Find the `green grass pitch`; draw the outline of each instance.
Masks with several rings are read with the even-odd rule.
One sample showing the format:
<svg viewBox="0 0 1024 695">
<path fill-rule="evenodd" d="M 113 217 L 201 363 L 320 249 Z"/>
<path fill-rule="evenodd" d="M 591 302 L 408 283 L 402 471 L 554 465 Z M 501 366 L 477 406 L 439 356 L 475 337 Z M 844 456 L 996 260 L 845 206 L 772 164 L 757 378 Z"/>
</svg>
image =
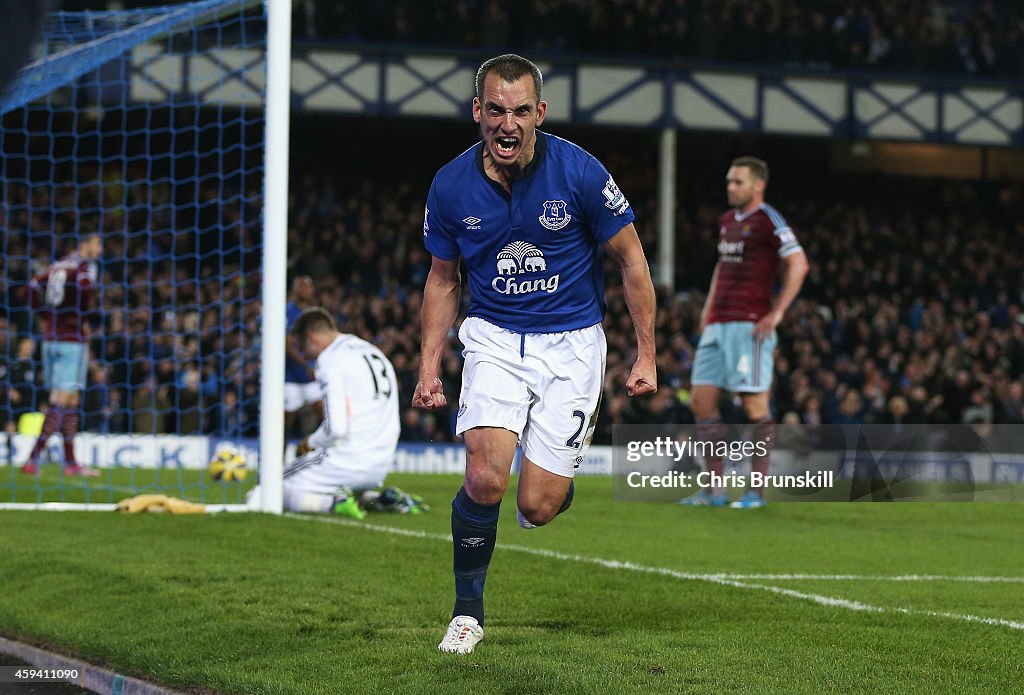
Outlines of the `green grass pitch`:
<svg viewBox="0 0 1024 695">
<path fill-rule="evenodd" d="M 0 502 L 27 503 L 56 502 L 102 504 L 113 503 L 135 494 L 164 494 L 207 504 L 239 504 L 244 502 L 245 493 L 255 485 L 256 473 L 252 470 L 244 481 L 227 483 L 212 480 L 205 469 L 183 469 L 176 467 L 156 469 L 117 467 L 100 469 L 101 475 L 97 477 L 63 477 L 60 464 L 41 465 L 36 475 L 25 475 L 15 466 L 0 467 Z"/>
<path fill-rule="evenodd" d="M 514 492 L 507 497 L 487 586 L 487 635 L 472 656 L 437 653 L 452 603 L 448 502 L 460 483 L 456 476 L 394 475 L 391 481 L 428 499 L 434 510 L 421 516 L 371 515 L 365 524 L 335 520 L 230 514 L 184 517 L 86 512 L 0 512 L 0 633 L 185 691 L 309 695 L 333 693 L 626 693 L 1019 692 L 1024 679 L 1024 512 L 1016 504 L 770 504 L 762 510 L 683 508 L 670 504 L 613 502 L 610 479 L 579 477 L 574 507 L 547 528 L 524 532 L 515 523 Z"/>
</svg>

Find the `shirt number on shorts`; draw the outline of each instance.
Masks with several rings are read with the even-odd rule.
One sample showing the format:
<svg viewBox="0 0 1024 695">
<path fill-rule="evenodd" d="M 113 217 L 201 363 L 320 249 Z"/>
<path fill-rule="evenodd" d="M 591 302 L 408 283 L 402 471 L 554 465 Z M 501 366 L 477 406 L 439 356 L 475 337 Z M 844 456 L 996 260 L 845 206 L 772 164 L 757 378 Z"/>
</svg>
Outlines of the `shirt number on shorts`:
<svg viewBox="0 0 1024 695">
<path fill-rule="evenodd" d="M 738 361 L 736 367 L 736 371 L 740 374 L 747 375 L 750 370 L 750 359 L 748 355 L 742 355 Z"/>
<path fill-rule="evenodd" d="M 582 411 L 576 410 L 572 412 L 572 417 L 579 420 L 579 425 L 574 433 L 566 442 L 566 446 L 572 448 L 579 449 L 581 446 L 580 436 L 586 423 L 586 414 Z"/>
</svg>

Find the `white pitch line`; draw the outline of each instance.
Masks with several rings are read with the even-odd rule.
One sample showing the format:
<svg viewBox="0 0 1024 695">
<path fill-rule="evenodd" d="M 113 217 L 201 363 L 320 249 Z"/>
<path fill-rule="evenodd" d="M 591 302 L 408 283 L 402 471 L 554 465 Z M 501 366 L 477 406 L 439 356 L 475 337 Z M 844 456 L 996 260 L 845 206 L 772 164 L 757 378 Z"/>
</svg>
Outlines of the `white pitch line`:
<svg viewBox="0 0 1024 695">
<path fill-rule="evenodd" d="M 807 574 L 735 573 L 690 573 L 668 568 L 644 567 L 628 561 L 605 560 L 544 549 L 510 544 L 499 544 L 497 548 L 552 558 L 567 561 L 596 563 L 611 569 L 624 569 L 665 574 L 676 578 L 716 582 L 723 581 L 788 581 L 793 580 L 836 581 L 928 582 L 987 583 L 1024 583 L 1024 577 L 1002 576 L 970 576 L 914 574 L 902 575 Z M 396 527 L 384 526 L 333 517 L 321 517 L 306 514 L 284 513 L 285 517 L 307 521 L 317 521 L 355 527 L 395 535 L 435 540 L 451 543 L 451 535 Z"/>
<path fill-rule="evenodd" d="M 1006 627 L 1015 630 L 1024 630 L 1024 622 L 965 614 L 899 607 L 889 608 L 867 604 L 857 601 L 749 582 L 756 579 L 859 580 L 905 581 L 964 581 L 1023 582 L 1024 578 L 1008 577 L 950 577 L 938 575 L 897 575 L 893 577 L 849 575 L 813 575 L 789 574 L 785 575 L 755 574 L 748 575 L 717 573 L 690 573 L 663 567 L 642 565 L 627 561 L 611 560 L 511 544 L 498 544 L 496 550 L 510 551 L 565 561 L 589 564 L 611 569 L 673 577 L 680 580 L 702 581 L 739 588 L 765 591 L 822 605 L 856 611 L 881 613 L 894 612 L 902 614 L 945 618 L 959 621 Z M 379 525 L 338 518 L 286 513 L 287 518 L 333 524 L 407 537 L 434 540 L 451 543 L 451 535 Z"/>
<path fill-rule="evenodd" d="M 714 579 L 709 576 L 708 581 L 730 586 L 741 588 L 762 590 L 777 594 L 810 601 L 824 606 L 844 608 L 850 610 L 868 612 L 885 612 L 887 609 L 851 600 L 797 591 L 780 587 L 736 581 L 732 580 Z"/>
<path fill-rule="evenodd" d="M 841 574 L 828 575 L 824 574 L 744 574 L 723 573 L 710 575 L 724 579 L 785 581 L 794 580 L 837 581 L 874 581 L 897 582 L 939 582 L 944 581 L 962 583 L 1024 583 L 1024 577 L 990 576 L 961 576 L 939 575 L 863 575 Z"/>
<path fill-rule="evenodd" d="M 937 617 L 943 617 L 968 622 L 975 622 L 990 625 L 1003 626 L 1018 630 L 1024 630 L 1024 623 L 1017 621 L 1013 621 L 1004 619 L 953 613 L 949 612 L 925 610 L 910 611 L 912 609 L 900 608 L 895 608 L 897 612 L 909 614 L 919 614 Z"/>
</svg>

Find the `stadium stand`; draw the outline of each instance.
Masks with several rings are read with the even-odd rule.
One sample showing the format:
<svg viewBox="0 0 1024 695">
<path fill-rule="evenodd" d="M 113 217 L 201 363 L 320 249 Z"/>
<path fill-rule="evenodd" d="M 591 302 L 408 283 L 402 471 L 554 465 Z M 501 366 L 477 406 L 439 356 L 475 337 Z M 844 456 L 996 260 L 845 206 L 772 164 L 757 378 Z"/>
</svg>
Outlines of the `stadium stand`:
<svg viewBox="0 0 1024 695">
<path fill-rule="evenodd" d="M 969 183 L 853 175 L 837 176 L 825 190 L 808 179 L 786 181 L 788 173 L 780 175 L 772 196 L 780 201 L 814 263 L 801 298 L 786 320 L 776 406 L 780 417 L 791 411 L 803 418 L 810 398 L 819 398 L 824 422 L 833 422 L 848 391 L 859 392 L 861 402 L 854 415 L 871 421 L 891 416 L 891 399 L 905 397 L 916 422 L 959 422 L 981 415 L 999 422 L 1020 422 L 1024 326 L 1020 321 L 1019 270 L 1015 260 L 1024 249 L 1013 212 L 1022 190 L 1007 182 Z M 301 189 L 321 188 L 293 210 L 291 267 L 312 271 L 326 304 L 348 321 L 354 332 L 373 338 L 395 356 L 406 387 L 415 379 L 419 290 L 429 264 L 418 239 L 422 195 L 407 184 L 394 189 L 363 182 L 363 189 L 341 197 L 342 184 L 306 179 Z M 660 369 L 685 406 L 696 325 L 714 250 L 715 225 L 721 206 L 721 172 L 709 171 L 693 178 L 709 179 L 708 191 L 694 193 L 678 214 L 679 238 L 689 240 L 679 258 L 683 271 L 679 294 L 660 293 L 658 330 Z M 614 423 L 627 405 L 620 391 L 628 364 L 631 327 L 619 287 L 609 282 L 607 328 L 610 350 L 603 425 Z M 646 189 L 624 186 L 640 211 L 647 248 L 655 254 L 653 201 L 642 198 Z M 448 388 L 457 389 L 457 344 L 453 338 Z M 330 256 L 324 253 L 331 234 L 345 239 Z M 379 255 L 380 248 L 394 248 L 396 253 Z M 320 237 L 303 228 L 323 230 Z"/>
<path fill-rule="evenodd" d="M 773 182 L 770 199 L 780 202 L 813 263 L 801 297 L 784 320 L 776 378 L 775 411 L 780 420 L 811 423 L 876 422 L 900 417 L 907 422 L 1024 422 L 1024 331 L 1017 260 L 1024 252 L 1018 210 L 1024 190 L 1009 182 L 958 182 L 834 173 L 826 187 L 786 170 Z M 89 430 L 256 434 L 258 376 L 255 359 L 211 360 L 202 356 L 257 350 L 259 303 L 255 298 L 232 322 L 245 325 L 249 340 L 218 331 L 224 309 L 193 282 L 170 282 L 171 259 L 195 258 L 205 240 L 185 232 L 163 240 L 130 233 L 122 241 L 112 238 L 103 269 L 106 283 L 102 355 L 94 348 L 84 410 Z M 288 270 L 313 276 L 319 301 L 351 332 L 376 343 L 393 359 L 403 394 L 410 394 L 417 375 L 419 304 L 429 261 L 419 239 L 426 180 L 417 173 L 393 183 L 385 171 L 350 175 L 305 172 L 292 183 Z M 605 395 L 597 442 L 609 442 L 613 423 L 688 421 L 689 373 L 695 349 L 697 320 L 713 261 L 715 225 L 723 204 L 721 173 L 708 162 L 687 179 L 705 182 L 685 193 L 677 217 L 680 274 L 676 294 L 660 290 L 657 335 L 661 381 L 673 398 L 631 405 L 621 389 L 631 360 L 632 328 L 619 285 L 609 275 L 607 327 L 609 350 Z M 43 263 L 47 244 L 36 234 L 11 237 L 5 306 L 13 306 L 3 360 L 11 365 L 19 358 L 18 343 L 29 334 L 17 290 L 30 270 L 18 264 L 30 238 L 34 262 Z M 643 185 L 645 162 L 614 162 L 641 220 L 641 233 L 652 257 L 656 254 L 654 189 Z M 452 441 L 450 413 L 435 415 L 409 409 L 403 415 L 403 441 Z M 454 334 L 444 367 L 447 392 L 459 393 L 460 347 Z M 166 269 L 148 279 L 127 260 L 150 254 L 166 257 Z M 258 287 L 238 283 L 226 289 L 259 298 Z M 224 381 L 243 399 L 217 400 Z M 6 402 L 3 420 L 13 427 L 15 404 Z M 161 302 L 179 307 L 173 318 L 161 310 Z M 32 226 L 13 212 L 15 229 Z M 228 339 L 240 342 L 222 352 L 217 343 Z M 140 217 L 131 227 L 141 232 L 147 221 Z M 129 292 L 130 310 L 125 312 L 122 292 Z M 227 240 L 244 249 L 251 240 Z M 171 335 L 189 336 L 175 344 Z M 138 291 L 152 284 L 154 293 Z"/>
<path fill-rule="evenodd" d="M 1024 10 L 1014 0 L 832 0 L 804 4 L 791 0 L 649 0 L 642 2 L 591 3 L 584 0 L 532 0 L 512 13 L 495 0 L 424 3 L 407 0 L 295 0 L 293 21 L 297 37 L 361 44 L 394 43 L 492 51 L 510 48 L 526 53 L 590 55 L 694 63 L 755 63 L 760 67 L 915 72 L 998 77 L 1024 75 Z M 68 10 L 104 7 L 103 0 L 63 0 L 62 6 Z M 133 0 L 132 6 L 165 5 L 167 0 Z"/>
<path fill-rule="evenodd" d="M 813 265 L 800 299 L 785 318 L 776 375 L 775 410 L 781 422 L 1024 422 L 1024 319 L 1020 315 L 1019 276 L 1021 187 L 1007 182 L 951 182 L 845 175 L 826 186 L 788 170 L 774 179 L 769 193 L 797 231 Z M 504 12 L 496 3 L 296 2 L 298 28 L 317 38 L 494 47 L 513 43 L 522 51 L 615 52 L 628 56 L 667 55 L 688 60 L 733 61 L 823 68 L 846 67 L 1004 75 L 1024 75 L 1024 14 L 1011 2 L 825 2 L 808 9 L 783 0 L 701 3 L 684 0 L 616 4 L 614 20 L 584 2 L 529 2 L 527 12 L 508 15 L 504 30 L 493 20 Z M 84 407 L 86 428 L 95 431 L 195 432 L 254 436 L 257 428 L 259 282 L 223 283 L 224 298 L 171 270 L 186 259 L 200 263 L 217 244 L 239 250 L 239 265 L 203 267 L 204 276 L 232 277 L 259 264 L 255 224 L 228 239 L 170 231 L 153 235 L 143 200 L 159 200 L 167 191 L 128 191 L 128 235 L 111 239 L 104 266 L 103 342 L 94 342 Z M 291 191 L 288 271 L 314 277 L 319 300 L 350 332 L 376 342 L 394 361 L 403 394 L 410 394 L 417 374 L 419 302 L 429 260 L 418 239 L 431 161 L 393 181 L 394 171 L 341 173 L 296 171 Z M 631 405 L 620 390 L 628 367 L 631 325 L 612 273 L 606 326 L 610 348 L 604 406 L 596 441 L 608 443 L 613 423 L 688 419 L 689 372 L 695 349 L 697 318 L 714 261 L 715 222 L 722 209 L 721 162 L 688 162 L 676 223 L 679 239 L 677 293 L 659 292 L 658 339 L 659 368 L 674 397 Z M 21 289 L 34 268 L 50 259 L 61 232 L 98 225 L 103 204 L 97 187 L 93 218 L 31 219 L 33 189 L 8 187 L 6 229 L 29 231 L 8 236 L 2 288 L 10 333 L 0 344 L 7 369 L 0 390 L 11 390 L 23 339 L 31 335 Z M 606 165 L 618 172 L 642 223 L 638 227 L 650 257 L 657 255 L 653 163 L 609 153 Z M 438 415 L 408 410 L 402 415 L 404 441 L 451 441 L 450 413 Z M 459 392 L 459 351 L 454 337 L 444 367 L 448 394 Z M 10 430 L 26 406 L 5 398 L 0 420 Z M 557 26 L 559 39 L 524 32 L 524 26 Z M 153 277 L 131 259 L 159 259 Z M 422 12 L 451 12 L 443 21 L 423 21 Z M 86 191 L 89 172 L 80 167 L 78 189 Z M 245 331 L 221 332 L 224 324 L 246 326 Z M 121 215 L 106 214 L 107 225 L 119 225 Z M 758 42 L 747 36 L 753 26 L 763 31 Z M 424 34 L 426 27 L 448 27 L 448 32 Z M 243 293 L 253 301 L 236 303 L 231 296 Z"/>
<path fill-rule="evenodd" d="M 390 42 L 492 50 L 513 47 L 524 53 L 555 52 L 677 61 L 755 63 L 763 67 L 912 71 L 989 76 L 1024 75 L 1024 14 L 1019 3 L 1003 0 L 966 2 L 958 0 L 872 0 L 799 3 L 794 0 L 651 0 L 644 2 L 589 3 L 584 0 L 533 0 L 511 12 L 497 2 L 418 3 L 411 0 L 338 2 L 331 0 L 295 2 L 295 29 L 311 38 L 342 39 L 349 42 Z"/>
</svg>

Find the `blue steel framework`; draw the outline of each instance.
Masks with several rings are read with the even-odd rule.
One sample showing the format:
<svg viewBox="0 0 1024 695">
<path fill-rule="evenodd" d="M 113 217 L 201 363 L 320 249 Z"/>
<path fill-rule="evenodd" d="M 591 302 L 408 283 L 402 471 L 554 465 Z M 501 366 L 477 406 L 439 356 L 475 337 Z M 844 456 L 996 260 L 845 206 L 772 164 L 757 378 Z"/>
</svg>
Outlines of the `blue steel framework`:
<svg viewBox="0 0 1024 695">
<path fill-rule="evenodd" d="M 599 64 L 560 58 L 552 62 L 539 61 L 546 77 L 545 89 L 553 105 L 548 118 L 580 124 L 799 135 L 836 138 L 1024 147 L 1024 88 L 1016 83 L 881 77 L 872 75 L 669 67 L 658 65 Z M 375 116 L 459 117 L 468 114 L 473 76 L 481 56 L 419 52 L 406 54 L 384 50 L 304 47 L 293 53 L 292 105 L 297 111 L 353 113 Z M 217 73 L 243 64 L 257 66 L 262 56 L 238 51 L 222 51 L 201 57 L 176 55 L 151 44 L 137 48 L 128 59 L 132 78 L 128 98 L 142 101 L 178 96 L 201 74 L 201 98 L 224 105 L 251 101 L 263 90 L 258 78 L 222 81 Z"/>
</svg>

